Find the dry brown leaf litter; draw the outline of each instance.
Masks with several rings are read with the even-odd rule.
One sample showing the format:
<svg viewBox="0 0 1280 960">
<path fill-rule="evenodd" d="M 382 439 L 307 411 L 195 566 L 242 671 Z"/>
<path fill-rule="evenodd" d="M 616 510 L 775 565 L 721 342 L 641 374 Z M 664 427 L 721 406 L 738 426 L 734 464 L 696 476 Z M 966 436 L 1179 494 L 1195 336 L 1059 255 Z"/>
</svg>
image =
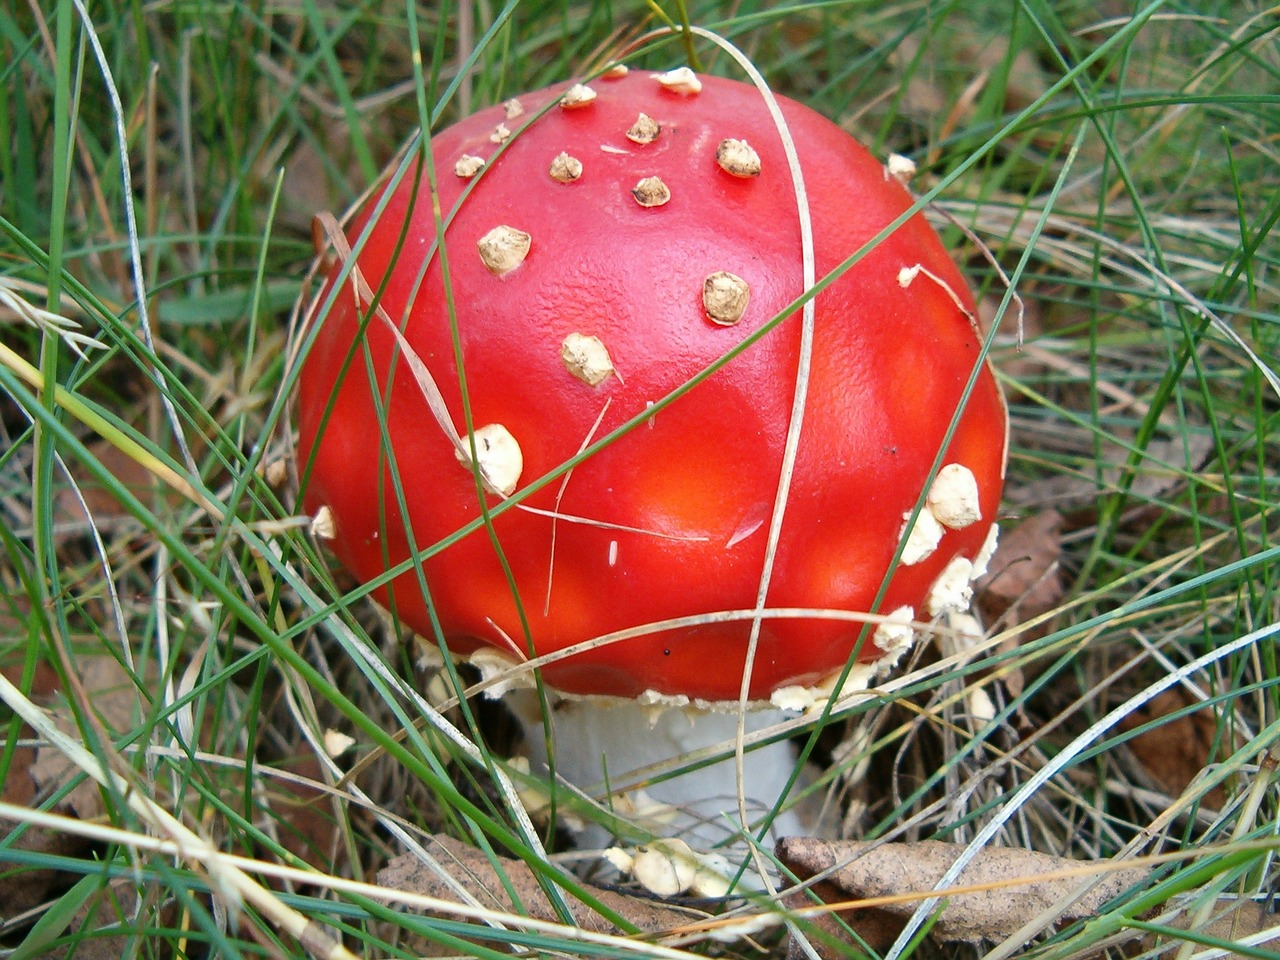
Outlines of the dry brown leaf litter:
<svg viewBox="0 0 1280 960">
<path fill-rule="evenodd" d="M 1237 942 L 1272 931 L 1270 935 L 1252 945 L 1264 949 L 1275 949 L 1274 945 L 1280 942 L 1280 916 L 1265 902 L 1224 896 L 1218 901 L 1208 921 L 1192 927 L 1199 935 Z M 1143 951 L 1182 946 L 1186 941 L 1179 937 L 1150 935 L 1141 942 Z M 1175 929 L 1189 929 L 1188 913 L 1171 919 L 1168 925 Z M 1244 960 L 1244 954 L 1229 953 L 1222 956 L 1221 960 Z M 1173 955 L 1166 952 L 1163 956 Z"/>
<path fill-rule="evenodd" d="M 1197 711 L 1163 722 L 1131 739 L 1128 744 L 1131 753 L 1156 786 L 1172 798 L 1181 795 L 1217 756 L 1228 756 L 1237 745 L 1228 733 L 1219 731 L 1219 721 L 1211 707 L 1205 706 Z M 1163 693 L 1122 721 L 1121 730 L 1130 731 L 1154 720 L 1167 717 L 1196 703 L 1195 699 L 1187 690 L 1175 689 Z M 1220 809 L 1226 800 L 1226 792 L 1222 786 L 1216 786 L 1204 796 L 1203 805 L 1212 809 Z"/>
<path fill-rule="evenodd" d="M 377 874 L 377 882 L 384 887 L 455 902 L 463 902 L 453 884 L 459 885 L 482 906 L 501 912 L 514 913 L 549 922 L 560 920 L 538 879 L 526 864 L 518 860 L 500 858 L 497 868 L 483 852 L 447 836 L 437 835 L 423 846 L 449 875 L 449 881 L 412 855 L 397 856 Z M 643 933 L 657 933 L 690 922 L 691 913 L 670 906 L 604 889 L 590 888 L 591 893 L 607 909 L 626 919 Z M 619 928 L 608 919 L 565 894 L 579 928 L 597 933 L 620 933 Z M 518 899 L 518 907 L 507 893 L 508 885 Z"/>
<path fill-rule="evenodd" d="M 1052 611 L 1064 597 L 1064 587 L 1059 566 L 1062 550 L 1062 517 L 1056 510 L 1048 510 L 1023 520 L 1013 527 L 1003 529 L 998 546 L 985 575 L 974 584 L 977 604 L 989 627 L 1002 628 L 1019 625 Z M 1020 634 L 1021 641 L 1038 638 L 1052 630 L 1052 620 L 1048 620 Z"/>
<path fill-rule="evenodd" d="M 1087 878 L 1081 875 L 1061 876 L 1069 869 L 1096 866 L 1019 848 L 989 848 L 981 850 L 960 876 L 955 886 L 972 887 L 990 885 L 990 889 L 951 895 L 931 931 L 932 938 L 946 942 L 998 941 L 1006 938 L 1076 891 Z M 786 837 L 778 846 L 778 858 L 802 881 L 824 875 L 811 889 L 823 902 L 832 903 L 930 892 L 965 848 L 961 845 L 934 841 L 879 844 Z M 841 910 L 839 915 L 859 937 L 878 950 L 890 945 L 920 902 L 913 898 L 862 909 Z M 1060 924 L 1092 915 L 1104 904 L 1145 878 L 1147 870 L 1128 868 L 1101 875 L 1090 891 L 1057 915 Z M 822 918 L 818 928 L 847 943 L 848 935 L 832 918 Z M 813 902 L 803 894 L 792 896 L 791 905 L 800 907 Z M 845 951 L 823 952 L 820 938 L 814 942 L 824 956 L 845 956 Z"/>
<path fill-rule="evenodd" d="M 0 921 L 8 920 L 40 903 L 57 877 L 55 871 L 38 869 L 10 876 L 0 875 Z M 0 800 L 20 806 L 29 806 L 34 800 L 36 789 L 28 770 L 34 761 L 35 748 L 18 746 L 13 752 L 8 775 L 0 785 Z M 28 828 L 11 846 L 18 851 L 74 855 L 86 845 L 81 840 L 38 827 Z M 50 666 L 41 662 L 36 669 L 31 690 L 32 697 L 44 697 L 56 688 L 56 676 Z M 2 669 L 5 677 L 15 684 L 19 683 L 22 671 L 21 665 Z M 25 740 L 32 735 L 32 730 L 24 725 L 18 734 Z M 2 832 L 7 834 L 11 828 L 7 824 Z M 1 618 L 0 626 L 7 626 Z"/>
<path fill-rule="evenodd" d="M 79 657 L 75 662 L 79 680 L 102 722 L 111 730 L 130 730 L 141 699 L 137 688 L 118 662 L 107 656 Z M 70 783 L 79 771 L 55 747 L 39 746 L 15 751 L 0 797 L 7 802 L 25 805 L 37 804 Z M 56 870 L 31 870 L 14 875 L 10 880 L 0 876 L 0 921 L 7 920 L 43 902 L 66 881 Z M 83 856 L 91 844 L 79 837 L 37 825 L 25 829 L 13 846 L 24 851 L 55 856 Z M 87 821 L 99 819 L 105 813 L 99 786 L 86 778 L 63 797 L 53 810 Z M 43 664 L 38 667 L 30 693 L 33 700 L 51 707 L 61 729 L 73 735 L 77 733 L 67 705 L 58 699 L 59 681 L 53 669 Z M 4 669 L 7 677 L 16 684 L 21 672 L 17 667 Z M 32 737 L 31 729 L 23 727 L 22 737 Z"/>
</svg>

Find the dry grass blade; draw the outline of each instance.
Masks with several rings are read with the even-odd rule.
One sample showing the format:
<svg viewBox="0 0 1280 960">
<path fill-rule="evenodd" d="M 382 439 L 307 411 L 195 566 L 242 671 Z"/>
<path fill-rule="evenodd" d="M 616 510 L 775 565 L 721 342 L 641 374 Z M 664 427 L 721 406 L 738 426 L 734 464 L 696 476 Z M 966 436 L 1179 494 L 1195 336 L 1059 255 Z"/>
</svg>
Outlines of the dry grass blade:
<svg viewBox="0 0 1280 960">
<path fill-rule="evenodd" d="M 248 877 L 239 867 L 229 863 L 222 852 L 208 840 L 198 835 L 118 773 L 108 769 L 78 741 L 63 733 L 46 713 L 30 702 L 7 678 L 0 676 L 0 697 L 14 712 L 78 768 L 113 794 L 122 798 L 140 818 L 160 835 L 175 845 L 178 855 L 209 875 L 215 889 L 234 913 L 242 902 L 250 903 L 283 931 L 295 937 L 315 955 L 326 960 L 356 960 L 356 956 L 314 922 L 286 905 L 275 895 Z"/>
<path fill-rule="evenodd" d="M 73 393 L 60 384 L 54 384 L 55 403 L 94 431 L 165 484 L 218 520 L 223 519 L 223 511 L 194 487 L 189 480 L 163 462 L 130 436 L 122 433 Z M 0 364 L 4 365 L 35 391 L 43 391 L 45 382 L 42 373 L 5 344 L 0 343 Z"/>
<path fill-rule="evenodd" d="M 60 339 L 80 358 L 87 360 L 86 349 L 106 349 L 106 345 L 89 334 L 81 333 L 81 323 L 66 316 L 34 305 L 23 296 L 23 292 L 40 292 L 31 285 L 14 278 L 0 276 L 0 313 L 0 320 L 10 319 L 25 323 L 36 329 L 47 332 Z"/>
<path fill-rule="evenodd" d="M 1079 238 L 1091 246 L 1095 245 L 1107 251 L 1102 261 L 1107 268 L 1149 290 L 1152 295 L 1182 304 L 1192 315 L 1206 320 L 1223 339 L 1242 353 L 1267 382 L 1276 396 L 1280 398 L 1280 375 L 1272 366 L 1237 330 L 1190 289 L 1188 285 L 1160 267 L 1131 243 L 1090 227 L 1079 218 L 1029 209 L 990 207 L 981 210 L 979 216 L 985 228 L 998 235 L 1015 235 L 1029 241 L 1033 223 L 1039 216 L 1058 235 L 1042 234 L 1037 238 L 1037 249 L 1056 254 L 1083 276 L 1091 271 L 1092 256 L 1081 249 L 1071 238 Z"/>
</svg>

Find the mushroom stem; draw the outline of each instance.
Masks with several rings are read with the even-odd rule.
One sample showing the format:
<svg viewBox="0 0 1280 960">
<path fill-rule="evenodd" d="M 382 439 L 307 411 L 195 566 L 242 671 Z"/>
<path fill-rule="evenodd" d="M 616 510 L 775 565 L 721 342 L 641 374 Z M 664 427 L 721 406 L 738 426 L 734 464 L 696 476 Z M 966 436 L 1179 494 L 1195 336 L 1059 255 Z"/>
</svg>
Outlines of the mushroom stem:
<svg viewBox="0 0 1280 960">
<path fill-rule="evenodd" d="M 628 793 L 640 787 L 648 798 L 669 806 L 670 820 L 657 827 L 647 821 L 644 826 L 662 835 L 683 837 L 694 849 L 734 845 L 743 835 L 737 793 L 738 780 L 734 758 L 702 764 L 678 776 L 656 782 L 649 781 L 708 747 L 732 750 L 737 734 L 738 717 L 734 709 L 715 711 L 689 707 L 663 707 L 617 698 L 594 697 L 557 702 L 550 713 L 557 780 L 565 782 L 606 803 L 607 793 Z M 784 740 L 746 751 L 744 755 L 743 787 L 748 818 L 746 829 L 751 831 L 782 797 L 797 760 L 791 744 Z M 547 770 L 545 727 L 535 694 L 519 690 L 505 700 L 521 721 L 532 770 Z M 774 837 L 807 833 L 795 811 L 785 809 L 773 821 L 769 830 Z M 747 735 L 781 721 L 786 714 L 777 710 L 750 710 L 745 717 Z M 578 839 L 580 847 L 597 848 L 617 842 L 605 828 L 591 823 Z"/>
</svg>

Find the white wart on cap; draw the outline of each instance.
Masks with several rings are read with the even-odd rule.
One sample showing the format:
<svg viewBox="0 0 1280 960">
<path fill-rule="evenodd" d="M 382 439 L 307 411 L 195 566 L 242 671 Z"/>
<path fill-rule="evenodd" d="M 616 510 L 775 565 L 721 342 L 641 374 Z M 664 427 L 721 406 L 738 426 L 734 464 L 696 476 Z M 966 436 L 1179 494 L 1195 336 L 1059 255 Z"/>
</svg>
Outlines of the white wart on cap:
<svg viewBox="0 0 1280 960">
<path fill-rule="evenodd" d="M 531 248 L 531 234 L 507 225 L 499 225 L 489 231 L 478 240 L 477 246 L 480 257 L 486 268 L 493 274 L 500 277 L 512 271 L 524 261 Z"/>
<path fill-rule="evenodd" d="M 940 470 L 931 486 L 926 503 L 927 508 L 941 524 L 951 529 L 962 529 L 981 519 L 978 485 L 973 472 L 967 467 L 959 463 L 949 463 Z"/>
<path fill-rule="evenodd" d="M 504 497 L 510 496 L 516 489 L 523 467 L 523 456 L 520 446 L 509 430 L 503 424 L 493 423 L 480 427 L 474 431 L 475 446 L 479 469 L 484 486 L 492 492 Z M 464 437 L 462 448 L 456 451 L 456 458 L 466 466 L 470 461 L 470 448 Z"/>
</svg>

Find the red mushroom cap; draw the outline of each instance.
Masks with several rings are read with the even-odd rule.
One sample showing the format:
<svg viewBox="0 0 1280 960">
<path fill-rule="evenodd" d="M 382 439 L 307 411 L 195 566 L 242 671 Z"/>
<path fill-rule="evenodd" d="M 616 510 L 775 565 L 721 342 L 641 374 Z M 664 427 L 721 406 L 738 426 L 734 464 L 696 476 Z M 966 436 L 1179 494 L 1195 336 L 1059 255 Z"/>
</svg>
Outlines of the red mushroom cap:
<svg viewBox="0 0 1280 960">
<path fill-rule="evenodd" d="M 705 76 L 697 94 L 671 88 L 635 69 L 626 77 L 593 81 L 593 97 L 561 87 L 522 96 L 525 115 L 512 120 L 500 105 L 437 133 L 431 144 L 441 211 L 450 216 L 446 244 L 451 293 L 447 295 L 425 176 L 415 198 L 412 172 L 396 188 L 357 259 L 361 271 L 432 376 L 460 433 L 463 407 L 449 312 L 452 303 L 475 427 L 500 423 L 519 446 L 525 482 L 541 476 L 687 381 L 803 294 L 799 214 L 783 145 L 760 93 L 750 85 Z M 557 481 L 527 499 L 527 506 L 629 528 L 558 520 L 541 513 L 510 509 L 493 522 L 537 655 L 653 621 L 755 606 L 795 387 L 801 322 L 798 312 L 711 377 L 572 471 L 557 505 Z M 810 387 L 792 487 L 768 599 L 770 606 L 869 611 L 981 352 L 971 295 L 931 227 L 917 214 L 818 295 Z M 446 538 L 479 516 L 475 479 L 436 420 L 385 322 L 363 319 L 348 286 L 323 319 L 299 380 L 300 457 L 308 511 L 328 506 L 335 524 L 334 553 L 357 578 L 371 579 L 409 556 L 406 526 L 420 551 Z M 945 600 L 940 578 L 963 594 L 970 561 L 983 549 L 1000 501 L 1007 427 L 1003 400 L 990 372 L 983 368 L 942 461 L 968 507 L 926 507 L 927 530 L 909 544 L 878 609 L 925 621 Z M 738 698 L 750 623 L 742 620 L 642 635 L 558 660 L 544 670 L 546 681 L 570 693 L 633 696 L 646 690 L 713 700 Z M 911 197 L 864 148 L 818 113 L 779 97 L 807 184 L 820 279 L 907 209 Z M 453 651 L 528 651 L 520 610 L 488 533 L 482 528 L 424 560 L 431 604 Z M 845 664 L 862 627 L 856 622 L 810 618 L 764 620 L 749 687 L 756 699 L 788 685 L 813 685 Z M 378 595 L 407 625 L 430 635 L 428 605 L 411 570 Z M 401 516 L 377 419 L 385 400 L 386 427 L 409 511 Z M 349 228 L 354 244 L 379 196 Z M 887 648 L 894 634 L 882 629 L 874 638 Z M 868 642 L 863 659 L 882 655 Z"/>
</svg>

